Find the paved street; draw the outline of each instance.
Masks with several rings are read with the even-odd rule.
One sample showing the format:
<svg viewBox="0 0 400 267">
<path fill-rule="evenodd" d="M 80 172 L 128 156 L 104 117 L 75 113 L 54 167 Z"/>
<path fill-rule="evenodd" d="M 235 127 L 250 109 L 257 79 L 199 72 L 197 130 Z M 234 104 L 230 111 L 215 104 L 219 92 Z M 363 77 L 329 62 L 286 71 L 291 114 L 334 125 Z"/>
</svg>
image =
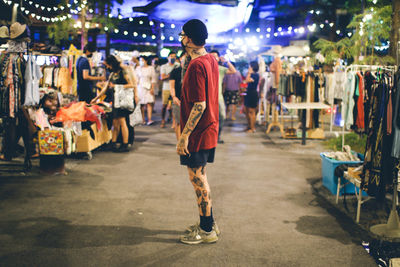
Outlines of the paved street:
<svg viewBox="0 0 400 267">
<path fill-rule="evenodd" d="M 243 117 L 238 122 L 228 121 L 224 134 L 225 144 L 217 146 L 216 163 L 208 165 L 208 173 L 214 204 L 214 213 L 222 233 L 220 239 L 216 244 L 192 246 L 181 244 L 177 240 L 185 228 L 198 220 L 195 196 L 185 168 L 179 165 L 175 149 L 175 139 L 172 129 L 160 129 L 159 125 L 137 127 L 135 146 L 129 154 L 119 154 L 102 151 L 94 152 L 92 160 L 67 159 L 68 176 L 42 176 L 35 169 L 31 177 L 1 172 L 0 191 L 0 266 L 267 266 L 376 266 L 373 260 L 362 248 L 360 239 L 345 230 L 350 228 L 348 219 L 335 217 L 312 192 L 311 182 L 321 178 L 320 142 L 310 142 L 303 148 L 298 140 L 281 142 L 277 137 L 269 138 L 261 129 L 255 134 L 245 134 Z"/>
</svg>

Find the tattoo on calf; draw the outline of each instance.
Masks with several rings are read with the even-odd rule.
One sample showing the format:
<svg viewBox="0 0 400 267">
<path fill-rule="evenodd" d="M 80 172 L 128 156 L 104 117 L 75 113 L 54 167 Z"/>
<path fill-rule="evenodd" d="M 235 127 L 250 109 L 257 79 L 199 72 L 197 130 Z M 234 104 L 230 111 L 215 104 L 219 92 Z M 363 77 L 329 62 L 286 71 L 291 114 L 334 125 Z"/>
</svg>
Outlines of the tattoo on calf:
<svg viewBox="0 0 400 267">
<path fill-rule="evenodd" d="M 200 203 L 200 207 L 204 217 L 205 215 L 206 217 L 208 203 L 203 197 Z"/>
<path fill-rule="evenodd" d="M 205 175 L 205 166 L 203 166 L 202 165 L 201 170 L 202 175 Z"/>
<path fill-rule="evenodd" d="M 192 180 L 197 186 L 202 187 L 204 186 L 204 184 L 201 180 L 201 179 L 195 176 L 194 176 Z"/>
<path fill-rule="evenodd" d="M 201 192 L 203 193 L 203 197 L 206 198 L 207 198 L 208 193 L 206 192 L 208 191 L 204 190 Z"/>
<path fill-rule="evenodd" d="M 200 198 L 201 196 L 201 191 L 202 190 L 198 189 L 196 191 L 197 198 Z"/>
</svg>

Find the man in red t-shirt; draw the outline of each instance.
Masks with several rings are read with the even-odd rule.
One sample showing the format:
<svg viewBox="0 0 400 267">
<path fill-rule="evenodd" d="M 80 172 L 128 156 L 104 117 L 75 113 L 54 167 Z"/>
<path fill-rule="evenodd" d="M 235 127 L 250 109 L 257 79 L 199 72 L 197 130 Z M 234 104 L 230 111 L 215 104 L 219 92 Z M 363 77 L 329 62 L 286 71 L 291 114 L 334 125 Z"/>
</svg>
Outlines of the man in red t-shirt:
<svg viewBox="0 0 400 267">
<path fill-rule="evenodd" d="M 194 19 L 185 23 L 180 34 L 181 44 L 188 54 L 190 58 L 190 62 L 187 67 L 183 80 L 181 96 L 181 117 L 180 122 L 182 133 L 177 145 L 177 152 L 180 156 L 181 164 L 187 166 L 190 180 L 194 187 L 196 194 L 200 217 L 200 223 L 188 227 L 186 235 L 181 237 L 182 242 L 188 244 L 211 243 L 218 241 L 219 230 L 213 219 L 209 185 L 207 179 L 205 165 L 209 162 L 213 162 L 218 138 L 218 81 L 219 77 L 218 64 L 216 60 L 212 55 L 207 53 L 204 47 L 208 34 L 206 26 L 199 20 Z"/>
</svg>

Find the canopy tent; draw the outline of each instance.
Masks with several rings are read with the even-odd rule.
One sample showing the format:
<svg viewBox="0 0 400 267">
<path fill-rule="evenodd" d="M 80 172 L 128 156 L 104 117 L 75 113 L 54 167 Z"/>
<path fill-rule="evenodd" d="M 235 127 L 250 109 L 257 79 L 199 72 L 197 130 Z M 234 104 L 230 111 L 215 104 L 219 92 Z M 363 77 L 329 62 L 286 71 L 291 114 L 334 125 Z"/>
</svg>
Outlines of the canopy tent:
<svg viewBox="0 0 400 267">
<path fill-rule="evenodd" d="M 291 45 L 286 47 L 280 48 L 280 46 L 275 46 L 273 47 L 269 50 L 261 54 L 262 55 L 274 56 L 278 54 L 282 56 L 295 57 L 304 57 L 308 55 L 309 51 L 307 51 L 304 47 Z"/>
</svg>

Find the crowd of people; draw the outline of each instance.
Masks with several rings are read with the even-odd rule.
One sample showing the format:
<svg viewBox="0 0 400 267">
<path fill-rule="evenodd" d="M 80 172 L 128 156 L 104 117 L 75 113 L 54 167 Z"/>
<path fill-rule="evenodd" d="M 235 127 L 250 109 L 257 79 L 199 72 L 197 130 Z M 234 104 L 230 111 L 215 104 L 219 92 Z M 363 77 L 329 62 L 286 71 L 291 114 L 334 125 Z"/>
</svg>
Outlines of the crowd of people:
<svg viewBox="0 0 400 267">
<path fill-rule="evenodd" d="M 84 54 L 77 60 L 78 84 L 78 90 L 79 100 L 89 103 L 93 103 L 106 98 L 111 102 L 113 97 L 113 90 L 116 84 L 121 85 L 125 88 L 133 88 L 135 97 L 135 105 L 140 105 L 144 125 L 150 126 L 154 124 L 153 116 L 156 100 L 156 96 L 160 96 L 162 100 L 160 128 L 165 128 L 168 123 L 172 122 L 171 128 L 175 130 L 176 138 L 179 139 L 181 130 L 180 115 L 180 105 L 181 89 L 184 75 L 189 63 L 186 51 L 178 56 L 176 52 L 172 51 L 168 55 L 166 64 L 159 64 L 160 60 L 155 56 L 143 56 L 133 57 L 131 61 L 123 63 L 117 56 L 111 55 L 106 58 L 104 62 L 107 72 L 102 77 L 90 76 L 90 68 L 89 59 L 96 50 L 92 45 L 88 44 L 84 49 Z M 208 52 L 218 61 L 219 75 L 218 91 L 219 117 L 219 128 L 218 143 L 223 144 L 222 134 L 224 123 L 227 118 L 235 122 L 239 106 L 240 112 L 246 114 L 247 124 L 246 132 L 255 133 L 255 124 L 259 98 L 258 87 L 260 80 L 258 72 L 259 67 L 257 61 L 250 62 L 246 77 L 242 75 L 233 62 L 227 61 L 216 49 Z M 133 112 L 119 108 L 114 108 L 113 115 L 113 131 L 112 146 L 114 151 L 128 151 L 129 146 L 132 142 L 128 141 L 131 130 L 128 121 L 129 114 Z M 116 142 L 120 132 L 122 136 L 122 143 L 118 150 Z"/>
</svg>

